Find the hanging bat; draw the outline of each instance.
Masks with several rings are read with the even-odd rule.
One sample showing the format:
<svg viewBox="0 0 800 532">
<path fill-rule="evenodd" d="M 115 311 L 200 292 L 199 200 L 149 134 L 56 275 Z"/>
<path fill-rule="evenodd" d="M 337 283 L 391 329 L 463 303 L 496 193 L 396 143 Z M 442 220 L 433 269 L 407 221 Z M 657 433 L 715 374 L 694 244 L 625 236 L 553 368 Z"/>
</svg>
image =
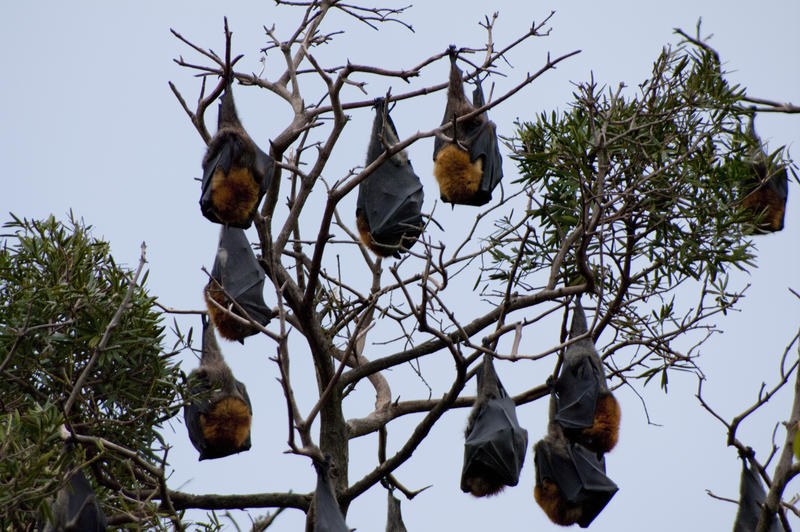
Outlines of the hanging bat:
<svg viewBox="0 0 800 532">
<path fill-rule="evenodd" d="M 487 112 L 483 113 L 447 128 L 442 133 L 452 140 L 446 141 L 436 135 L 433 154 L 434 166 L 433 172 L 439 186 L 442 201 L 451 203 L 478 206 L 483 205 L 491 200 L 493 190 L 499 183 L 502 177 L 502 159 L 499 151 L 495 124 L 488 119 Z M 461 70 L 456 66 L 457 54 L 453 45 L 449 50 L 451 66 L 446 108 L 441 125 L 446 125 L 486 104 L 479 80 L 474 91 L 472 105 L 467 99 L 464 93 Z"/>
<path fill-rule="evenodd" d="M 414 244 L 422 231 L 423 223 L 421 212 L 423 197 L 422 185 L 411 164 L 405 151 L 400 151 L 378 167 L 372 174 L 359 184 L 356 213 L 357 226 L 363 243 L 377 255 L 382 257 L 393 256 L 398 258 Z M 367 154 L 366 165 L 371 165 L 385 150 L 384 146 L 390 146 L 400 141 L 394 125 L 386 110 L 386 101 L 382 98 L 375 101 L 376 114 L 373 125 Z"/>
<path fill-rule="evenodd" d="M 408 532 L 402 520 L 400 504 L 400 500 L 394 497 L 391 491 L 387 489 L 388 496 L 387 523 L 386 532 Z"/>
<path fill-rule="evenodd" d="M 618 490 L 616 484 L 605 475 L 605 459 L 576 443 L 571 443 L 552 432 L 534 446 L 536 474 L 536 482 L 534 490 L 534 498 L 553 523 L 560 525 L 571 525 L 576 523 L 585 529 L 603 509 Z"/>
<path fill-rule="evenodd" d="M 85 532 L 105 532 L 107 525 L 106 518 L 87 479 L 81 470 L 78 470 L 70 476 L 68 484 L 59 490 L 52 508 L 53 522 L 44 525 L 40 522 L 38 530 L 42 532 L 80 531 Z"/>
<path fill-rule="evenodd" d="M 217 132 L 209 143 L 207 150 L 202 162 L 203 173 L 201 197 L 200 202 L 202 214 L 212 222 L 243 228 L 248 228 L 251 224 L 259 204 L 269 185 L 274 170 L 274 160 L 257 146 L 244 129 L 238 117 L 233 99 L 231 81 L 233 77 L 228 74 L 229 80 L 221 99 L 219 107 Z"/>
<path fill-rule="evenodd" d="M 219 458 L 251 449 L 250 429 L 252 418 L 251 403 L 244 384 L 235 379 L 230 367 L 225 362 L 216 339 L 213 328 L 203 315 L 202 324 L 203 330 L 201 365 L 190 373 L 190 381 L 195 379 L 196 383 L 191 389 L 192 393 L 202 395 L 184 407 L 184 417 L 191 442 L 200 453 L 199 460 Z"/>
<path fill-rule="evenodd" d="M 330 461 L 320 462 L 314 460 L 314 466 L 318 475 L 316 488 L 313 501 L 315 512 L 313 532 L 349 532 L 340 508 L 335 496 L 329 475 L 329 471 L 331 466 Z"/>
<path fill-rule="evenodd" d="M 785 166 L 776 167 L 770 164 L 762 143 L 754 128 L 755 112 L 750 115 L 748 135 L 753 141 L 755 145 L 747 165 L 752 171 L 753 179 L 742 202 L 742 207 L 758 217 L 757 231 L 763 233 L 779 231 L 783 229 L 785 209 L 788 193 L 787 171 Z"/>
<path fill-rule="evenodd" d="M 748 462 L 746 458 L 742 457 L 743 463 L 743 467 L 740 479 L 740 498 L 739 505 L 734 526 L 734 532 L 755 532 L 761 513 L 761 509 L 766 499 L 766 493 L 764 489 L 755 465 L 751 464 L 748 467 Z M 771 532 L 779 532 L 783 529 L 779 524 L 779 520 L 773 515 L 772 523 L 768 529 Z"/>
<path fill-rule="evenodd" d="M 467 425 L 461 483 L 461 489 L 477 497 L 492 495 L 500 492 L 504 487 L 517 485 L 527 446 L 527 431 L 520 427 L 515 412 L 515 404 L 507 394 L 499 380 L 494 369 L 491 355 L 485 354 L 482 367 L 477 372 L 478 388 L 477 398 L 469 417 Z"/>
<path fill-rule="evenodd" d="M 559 376 L 554 386 L 554 400 L 550 403 L 554 406 L 553 421 L 562 427 L 567 438 L 580 443 L 594 452 L 603 453 L 610 451 L 616 444 L 618 439 L 620 418 L 620 406 L 607 387 L 602 364 L 591 338 L 587 337 L 567 346 Z M 577 300 L 571 324 L 570 338 L 577 338 L 587 332 L 586 318 L 580 300 Z"/>
<path fill-rule="evenodd" d="M 220 231 L 219 245 L 209 282 L 203 291 L 209 315 L 221 337 L 243 343 L 245 337 L 258 333 L 259 329 L 251 324 L 245 324 L 222 310 L 220 306 L 243 318 L 246 316 L 229 300 L 228 295 L 256 322 L 266 327 L 274 314 L 265 304 L 263 296 L 265 273 L 256 258 L 243 229 L 223 226 Z"/>
</svg>

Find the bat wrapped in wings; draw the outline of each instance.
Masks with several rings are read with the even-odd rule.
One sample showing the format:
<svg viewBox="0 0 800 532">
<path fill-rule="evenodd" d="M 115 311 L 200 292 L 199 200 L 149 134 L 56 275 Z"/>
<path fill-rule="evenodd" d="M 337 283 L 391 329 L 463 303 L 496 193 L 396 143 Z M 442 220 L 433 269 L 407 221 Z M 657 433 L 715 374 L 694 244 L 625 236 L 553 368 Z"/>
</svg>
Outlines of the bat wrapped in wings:
<svg viewBox="0 0 800 532">
<path fill-rule="evenodd" d="M 743 468 L 740 480 L 740 497 L 739 506 L 734 525 L 734 532 L 755 532 L 759 519 L 761 515 L 762 507 L 766 499 L 766 494 L 758 472 L 754 464 L 748 465 L 748 459 L 742 456 L 743 464 Z M 782 529 L 776 516 L 773 515 L 772 522 L 768 529 L 769 532 L 780 532 Z"/>
<path fill-rule="evenodd" d="M 447 141 L 439 136 L 435 138 L 433 155 L 434 165 L 434 175 L 438 183 L 442 201 L 451 203 L 478 206 L 483 205 L 491 200 L 493 190 L 500 183 L 502 176 L 502 159 L 499 151 L 495 124 L 488 119 L 487 113 L 483 112 L 469 119 L 460 121 L 453 126 L 446 128 L 442 133 L 451 139 Z M 473 103 L 467 100 L 463 88 L 462 73 L 456 65 L 457 54 L 453 45 L 449 50 L 451 66 L 446 108 L 441 125 L 449 124 L 485 105 L 483 93 L 479 81 L 473 93 Z"/>
<path fill-rule="evenodd" d="M 534 446 L 536 474 L 536 482 L 534 490 L 534 498 L 553 523 L 560 525 L 576 524 L 585 529 L 603 509 L 618 490 L 616 484 L 606 476 L 604 458 L 576 443 L 569 442 L 560 434 L 552 431 Z"/>
<path fill-rule="evenodd" d="M 482 366 L 477 373 L 478 385 L 478 395 L 467 423 L 465 445 L 461 481 L 461 490 L 478 497 L 496 494 L 506 486 L 513 486 L 517 485 L 527 446 L 527 431 L 520 427 L 515 412 L 515 404 L 505 391 L 496 374 L 490 354 L 485 354 Z"/>
<path fill-rule="evenodd" d="M 200 204 L 202 213 L 206 218 L 213 222 L 240 228 L 248 228 L 251 224 L 258 206 L 268 187 L 274 170 L 274 160 L 259 148 L 244 129 L 238 117 L 233 98 L 230 73 L 229 80 L 221 99 L 219 107 L 217 132 L 209 143 L 207 150 L 202 162 L 203 174 Z"/>
<path fill-rule="evenodd" d="M 202 356 L 199 367 L 190 373 L 191 392 L 198 397 L 184 407 L 184 417 L 191 442 L 200 453 L 199 460 L 219 458 L 251 449 L 250 429 L 252 418 L 251 403 L 244 384 L 236 379 L 223 357 L 215 336 L 214 329 L 203 316 Z"/>
<path fill-rule="evenodd" d="M 243 322 L 221 309 L 226 309 L 244 319 L 245 315 L 263 326 L 268 324 L 273 315 L 272 311 L 266 306 L 263 296 L 265 273 L 256 258 L 243 230 L 239 228 L 223 226 L 220 231 L 219 245 L 209 282 L 203 291 L 210 318 L 220 335 L 225 339 L 243 342 L 245 337 L 258 333 L 259 329 L 252 325 Z M 234 300 L 236 304 L 231 301 L 228 296 Z"/>
<path fill-rule="evenodd" d="M 394 256 L 399 258 L 401 252 L 405 252 L 415 243 L 423 228 L 423 220 L 421 214 L 423 191 L 419 177 L 416 175 L 405 151 L 399 151 L 378 167 L 364 180 L 359 184 L 356 213 L 357 225 L 362 242 L 378 256 Z M 385 99 L 377 99 L 375 105 L 376 113 L 371 134 L 366 161 L 367 167 L 373 162 L 389 147 L 399 142 L 395 127 L 387 112 Z"/>
<path fill-rule="evenodd" d="M 387 521 L 386 532 L 408 532 L 402 520 L 400 500 L 395 497 L 394 496 L 391 490 L 387 490 L 388 496 Z"/>
<path fill-rule="evenodd" d="M 594 452 L 603 453 L 610 451 L 617 443 L 619 430 L 620 410 L 618 403 L 607 387 L 602 364 L 591 338 L 587 337 L 572 343 L 567 347 L 560 373 L 553 390 L 553 421 L 559 425 L 568 439 L 578 442 Z M 574 309 L 570 331 L 570 339 L 577 338 L 587 333 L 587 321 L 579 299 Z"/>
<path fill-rule="evenodd" d="M 313 532 L 349 532 L 340 508 L 335 496 L 329 473 L 331 465 L 330 460 L 327 456 L 325 462 L 314 461 L 314 466 L 317 472 L 317 483 L 313 501 L 314 513 L 315 511 Z"/>
<path fill-rule="evenodd" d="M 38 530 L 42 532 L 81 531 L 82 532 L 105 531 L 107 526 L 106 517 L 99 504 L 88 480 L 80 468 L 71 475 L 67 484 L 58 491 L 55 503 L 51 506 L 53 521 L 46 523 L 40 521 Z"/>
<path fill-rule="evenodd" d="M 788 195 L 788 187 L 787 170 L 785 166 L 777 166 L 771 163 L 765 152 L 761 140 L 755 131 L 754 125 L 755 113 L 750 115 L 750 122 L 748 128 L 748 134 L 754 144 L 750 159 L 747 164 L 752 173 L 752 178 L 746 187 L 742 207 L 751 212 L 758 220 L 756 231 L 764 233 L 783 230 L 784 222 L 785 207 Z"/>
</svg>

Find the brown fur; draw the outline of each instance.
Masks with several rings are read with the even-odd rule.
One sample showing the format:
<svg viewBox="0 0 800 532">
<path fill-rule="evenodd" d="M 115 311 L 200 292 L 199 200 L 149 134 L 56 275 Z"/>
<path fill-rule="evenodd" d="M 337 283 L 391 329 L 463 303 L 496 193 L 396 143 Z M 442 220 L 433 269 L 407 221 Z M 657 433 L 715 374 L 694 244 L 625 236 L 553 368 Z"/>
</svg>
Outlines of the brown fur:
<svg viewBox="0 0 800 532">
<path fill-rule="evenodd" d="M 207 285 L 204 291 L 204 295 L 209 317 L 220 336 L 231 341 L 241 341 L 248 336 L 259 332 L 253 326 L 244 324 L 229 315 L 212 302 L 212 300 L 227 309 L 230 309 L 235 312 L 223 291 L 216 282 L 212 280 Z"/>
<path fill-rule="evenodd" d="M 582 517 L 583 512 L 580 507 L 569 503 L 565 501 L 562 492 L 555 483 L 545 479 L 541 484 L 537 484 L 534 489 L 534 497 L 536 501 L 552 522 L 559 525 L 566 526 L 577 523 Z"/>
<path fill-rule="evenodd" d="M 492 496 L 504 491 L 505 485 L 496 478 L 492 478 L 492 474 L 483 474 L 485 475 L 475 476 L 465 479 L 465 483 L 469 489 L 469 492 L 476 497 Z"/>
<path fill-rule="evenodd" d="M 204 437 L 211 448 L 239 449 L 243 444 L 250 434 L 251 420 L 251 415 L 247 404 L 237 398 L 227 397 L 212 405 L 208 414 L 200 414 L 200 421 Z"/>
<path fill-rule="evenodd" d="M 743 209 L 750 210 L 757 216 L 763 215 L 757 225 L 757 229 L 762 232 L 773 232 L 782 230 L 784 225 L 785 201 L 780 198 L 764 185 L 747 195 L 742 203 Z"/>
<path fill-rule="evenodd" d="M 230 172 L 227 176 L 222 169 L 217 168 L 212 176 L 211 189 L 211 200 L 218 218 L 225 224 L 249 224 L 250 217 L 257 205 L 260 187 L 250 170 L 246 168 L 232 167 Z"/>
<path fill-rule="evenodd" d="M 617 443 L 619 432 L 619 426 L 621 415 L 619 404 L 611 393 L 598 397 L 595 412 L 593 426 L 581 430 L 580 442 L 589 449 L 597 453 L 606 453 L 613 449 Z"/>
<path fill-rule="evenodd" d="M 454 144 L 449 144 L 440 150 L 434 163 L 433 173 L 439 185 L 441 195 L 447 201 L 453 203 L 468 202 L 477 192 L 481 181 L 483 172 L 481 158 L 471 163 L 469 154 Z"/>
</svg>

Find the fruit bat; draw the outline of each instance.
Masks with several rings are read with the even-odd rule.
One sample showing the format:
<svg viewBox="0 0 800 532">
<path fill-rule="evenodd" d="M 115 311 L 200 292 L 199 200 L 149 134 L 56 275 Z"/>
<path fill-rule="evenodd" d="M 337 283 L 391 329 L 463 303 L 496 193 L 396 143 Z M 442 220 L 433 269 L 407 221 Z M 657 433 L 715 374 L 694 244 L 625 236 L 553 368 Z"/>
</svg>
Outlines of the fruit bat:
<svg viewBox="0 0 800 532">
<path fill-rule="evenodd" d="M 247 229 L 251 224 L 259 204 L 269 185 L 274 170 L 274 160 L 257 146 L 244 129 L 237 115 L 232 93 L 230 77 L 219 106 L 217 131 L 209 144 L 202 162 L 203 174 L 200 204 L 202 213 L 208 219 L 213 222 Z"/>
<path fill-rule="evenodd" d="M 477 372 L 478 388 L 477 398 L 467 423 L 463 465 L 461 480 L 461 490 L 478 497 L 496 494 L 507 486 L 515 486 L 518 482 L 527 446 L 527 431 L 520 427 L 515 412 L 515 404 L 507 394 L 495 373 L 491 356 L 485 354 L 482 367 Z"/>
<path fill-rule="evenodd" d="M 495 124 L 488 119 L 487 112 L 482 113 L 443 130 L 443 134 L 449 137 L 452 141 L 444 141 L 439 135 L 435 138 L 433 155 L 434 165 L 434 174 L 439 186 L 442 201 L 451 203 L 478 206 L 483 205 L 491 200 L 493 190 L 499 183 L 502 177 L 502 160 L 499 151 Z M 469 102 L 464 93 L 461 70 L 456 66 L 456 56 L 455 47 L 451 46 L 449 50 L 451 66 L 445 113 L 441 124 L 444 125 L 481 107 L 485 104 L 483 93 L 479 81 L 473 93 L 473 104 Z"/>
<path fill-rule="evenodd" d="M 386 532 L 408 532 L 402 520 L 400 505 L 400 500 L 394 497 L 391 491 L 387 491 L 388 495 L 388 510 Z"/>
<path fill-rule="evenodd" d="M 258 333 L 259 329 L 252 325 L 242 323 L 219 308 L 214 302 L 241 317 L 245 317 L 236 306 L 227 298 L 226 293 L 238 303 L 246 312 L 247 316 L 263 326 L 268 324 L 273 315 L 272 311 L 265 304 L 263 294 L 265 274 L 257 260 L 243 229 L 223 226 L 220 231 L 218 250 L 209 281 L 204 290 L 204 295 L 210 318 L 220 335 L 225 339 L 243 342 L 245 337 Z"/>
<path fill-rule="evenodd" d="M 400 257 L 400 253 L 408 250 L 415 242 L 422 231 L 423 223 L 421 212 L 423 197 L 423 190 L 419 177 L 416 175 L 405 151 L 400 151 L 378 167 L 372 174 L 360 183 L 358 192 L 356 214 L 357 225 L 362 242 L 377 255 L 384 257 L 389 256 Z M 385 150 L 384 146 L 390 146 L 400 141 L 394 125 L 386 110 L 386 102 L 382 98 L 375 101 L 376 115 L 374 121 L 367 153 L 366 166 L 371 165 Z"/>
<path fill-rule="evenodd" d="M 754 213 L 759 220 L 756 230 L 762 233 L 779 231 L 783 229 L 785 209 L 788 193 L 787 171 L 785 166 L 776 167 L 770 164 L 760 139 L 755 132 L 754 126 L 755 112 L 750 117 L 750 122 L 748 128 L 748 135 L 755 145 L 747 165 L 753 173 L 753 177 L 742 202 L 742 207 Z"/>
<path fill-rule="evenodd" d="M 743 462 L 743 468 L 740 480 L 740 500 L 735 522 L 734 527 L 734 532 L 755 532 L 761 513 L 761 508 L 766 499 L 766 494 L 754 464 L 749 466 L 746 458 L 742 458 Z M 779 524 L 778 519 L 773 516 L 772 522 L 769 528 L 769 532 L 780 532 L 782 529 Z"/>
<path fill-rule="evenodd" d="M 230 367 L 225 362 L 216 339 L 213 328 L 203 315 L 202 324 L 203 330 L 201 365 L 190 373 L 190 382 L 193 378 L 197 382 L 191 389 L 192 394 L 201 394 L 201 397 L 195 399 L 184 407 L 184 417 L 191 442 L 200 453 L 199 460 L 219 458 L 248 450 L 251 446 L 250 431 L 252 416 L 251 403 L 244 384 L 235 379 Z"/>
<path fill-rule="evenodd" d="M 604 508 L 619 488 L 605 475 L 605 459 L 576 443 L 568 442 L 559 435 L 550 433 L 534 446 L 536 474 L 536 482 L 534 490 L 534 498 L 553 523 L 560 525 L 571 525 L 577 523 L 581 528 L 586 528 Z"/>
<path fill-rule="evenodd" d="M 338 503 L 335 497 L 334 492 L 329 475 L 330 460 L 323 462 L 313 461 L 318 476 L 316 489 L 314 495 L 314 502 L 315 512 L 313 532 L 350 532 L 346 524 Z"/>
<path fill-rule="evenodd" d="M 602 364 L 591 338 L 587 337 L 571 344 L 566 349 L 562 368 L 553 390 L 553 421 L 563 428 L 565 436 L 570 440 L 578 442 L 594 452 L 603 453 L 610 451 L 616 444 L 618 439 L 620 416 L 619 404 L 608 389 L 605 379 Z M 574 310 L 569 338 L 575 338 L 587 333 L 587 321 L 579 299 Z"/>
<path fill-rule="evenodd" d="M 80 532 L 105 531 L 107 526 L 105 514 L 101 509 L 89 482 L 81 470 L 77 470 L 69 479 L 68 484 L 59 490 L 52 508 L 53 522 L 44 525 L 40 524 L 37 529 L 41 532 L 82 531 Z"/>
</svg>

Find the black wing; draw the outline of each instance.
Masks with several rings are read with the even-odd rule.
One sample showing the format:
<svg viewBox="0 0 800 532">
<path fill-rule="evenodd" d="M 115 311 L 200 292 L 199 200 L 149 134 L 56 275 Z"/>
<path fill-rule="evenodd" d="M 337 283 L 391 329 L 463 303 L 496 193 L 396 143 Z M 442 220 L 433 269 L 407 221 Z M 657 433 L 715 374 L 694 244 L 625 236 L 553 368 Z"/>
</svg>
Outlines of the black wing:
<svg viewBox="0 0 800 532">
<path fill-rule="evenodd" d="M 466 437 L 461 482 L 461 490 L 471 491 L 466 479 L 488 475 L 505 485 L 514 487 L 518 482 L 519 476 L 524 460 L 527 443 L 527 431 L 520 427 L 515 412 L 515 405 L 508 396 L 498 399 L 490 399 L 481 409 L 475 418 L 472 429 Z"/>
<path fill-rule="evenodd" d="M 504 389 L 494 369 L 491 356 L 486 354 L 477 374 L 478 386 L 478 395 L 468 423 L 461 480 L 461 489 L 479 496 L 495 493 L 504 485 L 513 486 L 517 485 L 527 446 L 527 431 L 520 426 L 515 413 L 515 405 Z M 479 490 L 477 494 L 472 479 L 482 479 L 485 490 Z"/>
<path fill-rule="evenodd" d="M 357 201 L 357 210 L 363 214 L 368 224 L 372 238 L 378 243 L 388 246 L 398 246 L 405 234 L 405 245 L 409 247 L 421 233 L 423 224 L 421 213 L 423 198 L 423 189 L 420 179 L 414 172 L 405 152 L 399 152 L 381 165 L 368 177 L 360 183 Z M 385 100 L 377 99 L 375 105 L 376 111 L 367 156 L 366 165 L 372 164 L 385 150 L 385 144 L 392 145 L 400 140 L 390 116 L 386 113 L 384 122 Z"/>
<path fill-rule="evenodd" d="M 263 296 L 265 273 L 259 264 L 243 230 L 239 228 L 222 226 L 221 230 L 218 250 L 211 275 L 237 303 L 243 307 L 252 319 L 264 326 L 268 324 L 272 316 L 272 311 L 266 306 Z"/>
<path fill-rule="evenodd" d="M 756 470 L 752 465 L 748 466 L 746 459 L 744 459 L 743 468 L 740 480 L 740 498 L 739 505 L 734 526 L 734 532 L 755 532 L 761 513 L 761 507 L 766 499 L 766 493 Z M 772 524 L 769 528 L 769 532 L 780 532 L 781 528 L 777 518 L 773 518 Z"/>
<path fill-rule="evenodd" d="M 616 484 L 605 475 L 605 461 L 581 446 L 573 443 L 565 444 L 566 450 L 556 448 L 560 443 L 553 443 L 553 440 L 543 439 L 535 447 L 535 458 L 537 485 L 541 485 L 545 479 L 553 482 L 559 489 L 566 503 L 581 509 L 580 518 L 577 523 L 583 528 L 587 527 L 602 510 L 618 490 Z"/>
<path fill-rule="evenodd" d="M 502 158 L 500 154 L 495 124 L 489 120 L 487 114 L 483 113 L 484 120 L 476 129 L 472 137 L 467 140 L 471 162 L 482 157 L 483 175 L 475 202 L 480 201 L 484 204 L 491 200 L 492 192 L 502 179 Z M 478 81 L 473 92 L 473 104 L 475 108 L 481 108 L 485 103 L 482 88 Z"/>
<path fill-rule="evenodd" d="M 565 428 L 584 428 L 593 426 L 596 405 L 601 389 L 600 380 L 605 377 L 598 375 L 597 369 L 592 363 L 589 357 L 582 357 L 573 364 L 563 366 L 554 388 L 556 409 L 554 419 L 558 424 Z"/>
<path fill-rule="evenodd" d="M 387 490 L 388 496 L 387 521 L 386 532 L 408 532 L 402 520 L 400 504 L 400 500 L 394 497 L 391 491 Z"/>
<path fill-rule="evenodd" d="M 196 399 L 184 406 L 184 420 L 190 440 L 194 447 L 199 452 L 201 457 L 205 456 L 208 447 L 204 436 L 200 418 L 200 414 L 207 414 L 209 410 L 210 404 L 207 398 Z M 196 385 L 190 389 L 191 395 L 206 394 L 210 392 L 210 388 L 205 381 L 201 381 Z"/>
<path fill-rule="evenodd" d="M 350 532 L 346 524 L 333 491 L 328 474 L 329 467 L 329 463 L 319 463 L 315 461 L 314 465 L 317 471 L 318 476 L 314 499 L 316 513 L 314 527 L 314 532 Z"/>
</svg>

